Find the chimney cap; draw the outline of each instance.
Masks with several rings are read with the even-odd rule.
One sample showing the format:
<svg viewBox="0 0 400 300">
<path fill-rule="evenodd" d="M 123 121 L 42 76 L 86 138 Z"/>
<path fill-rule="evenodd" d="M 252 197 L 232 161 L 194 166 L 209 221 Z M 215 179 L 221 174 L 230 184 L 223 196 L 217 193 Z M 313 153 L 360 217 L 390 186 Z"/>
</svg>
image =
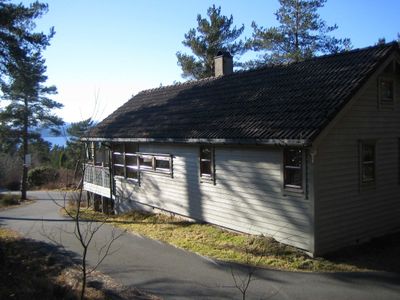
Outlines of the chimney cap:
<svg viewBox="0 0 400 300">
<path fill-rule="evenodd" d="M 225 57 L 232 58 L 232 56 L 230 52 L 229 51 L 225 51 L 222 50 L 218 51 L 216 57 L 222 56 Z"/>
</svg>

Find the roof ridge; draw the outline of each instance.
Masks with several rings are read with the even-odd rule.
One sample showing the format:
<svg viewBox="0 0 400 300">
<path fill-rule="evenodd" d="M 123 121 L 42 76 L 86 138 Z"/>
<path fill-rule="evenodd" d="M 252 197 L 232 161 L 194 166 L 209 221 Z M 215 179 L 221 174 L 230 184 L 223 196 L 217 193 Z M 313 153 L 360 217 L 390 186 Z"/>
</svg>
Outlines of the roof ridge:
<svg viewBox="0 0 400 300">
<path fill-rule="evenodd" d="M 361 48 L 357 48 L 333 53 L 316 56 L 303 60 L 304 61 L 286 63 L 266 64 L 256 67 L 249 69 L 245 69 L 239 70 L 230 74 L 218 76 L 212 76 L 200 79 L 196 79 L 190 80 L 183 82 L 178 82 L 168 85 L 152 88 L 146 89 L 138 92 L 135 96 L 141 94 L 149 94 L 155 92 L 164 90 L 166 91 L 173 88 L 194 86 L 201 83 L 210 82 L 222 78 L 224 78 L 263 70 L 289 67 L 289 66 L 297 64 L 301 64 L 309 62 L 332 57 L 341 56 L 345 54 L 353 54 L 358 52 L 367 51 L 376 48 L 400 48 L 398 42 L 394 41 L 387 43 L 383 44 L 379 44 Z"/>
<path fill-rule="evenodd" d="M 181 87 L 199 84 L 201 83 L 215 80 L 221 77 L 222 76 L 217 77 L 211 76 L 210 77 L 206 77 L 206 78 L 190 80 L 183 82 L 178 82 L 168 85 L 158 87 L 154 88 L 146 89 L 141 91 L 136 95 L 143 94 L 152 93 L 156 91 L 166 90 L 177 87 Z"/>
<path fill-rule="evenodd" d="M 282 63 L 271 64 L 267 63 L 263 65 L 251 69 L 243 70 L 239 70 L 233 74 L 240 74 L 253 71 L 268 69 L 278 68 L 282 68 L 290 66 L 296 64 L 301 64 L 306 63 L 312 61 L 328 58 L 332 57 L 341 56 L 345 54 L 353 54 L 359 52 L 366 51 L 370 50 L 374 48 L 391 48 L 391 47 L 400 49 L 399 43 L 397 41 L 393 41 L 388 43 L 383 44 L 379 44 L 366 47 L 357 48 L 348 50 L 341 51 L 334 53 L 330 53 L 318 56 L 311 57 L 301 61 L 296 62 Z"/>
</svg>

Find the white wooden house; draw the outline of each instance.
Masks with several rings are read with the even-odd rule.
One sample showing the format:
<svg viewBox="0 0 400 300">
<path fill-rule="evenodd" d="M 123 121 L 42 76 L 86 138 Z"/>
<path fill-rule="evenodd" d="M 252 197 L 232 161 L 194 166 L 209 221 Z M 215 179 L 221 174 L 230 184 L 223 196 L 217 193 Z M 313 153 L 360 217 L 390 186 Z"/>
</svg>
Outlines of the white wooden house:
<svg viewBox="0 0 400 300">
<path fill-rule="evenodd" d="M 242 232 L 271 235 L 281 242 L 295 246 L 315 256 L 400 229 L 400 54 L 398 45 L 393 43 L 314 58 L 303 62 L 232 73 L 231 57 L 224 54 L 216 58 L 216 70 L 220 76 L 140 92 L 100 123 L 85 138 L 97 147 L 98 163 L 87 167 L 84 185 L 85 190 L 112 199 L 116 213 L 138 208 L 147 209 L 156 208 Z"/>
</svg>

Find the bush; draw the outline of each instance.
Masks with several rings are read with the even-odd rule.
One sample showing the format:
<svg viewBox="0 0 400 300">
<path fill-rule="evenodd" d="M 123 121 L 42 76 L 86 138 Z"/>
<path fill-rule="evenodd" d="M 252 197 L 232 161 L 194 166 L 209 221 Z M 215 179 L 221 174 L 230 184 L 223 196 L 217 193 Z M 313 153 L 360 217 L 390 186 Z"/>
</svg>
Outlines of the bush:
<svg viewBox="0 0 400 300">
<path fill-rule="evenodd" d="M 49 167 L 37 167 L 30 170 L 29 169 L 28 176 L 28 183 L 30 187 L 39 187 L 46 184 L 56 181 L 58 179 L 59 175 L 58 171 L 56 169 Z"/>
<path fill-rule="evenodd" d="M 18 197 L 19 199 L 18 195 L 8 194 L 0 194 L 0 207 L 8 206 L 17 205 L 19 204 Z"/>
<path fill-rule="evenodd" d="M 0 186 L 6 188 L 10 190 L 19 190 L 20 186 L 20 178 L 21 174 L 22 160 L 17 156 L 12 156 L 9 154 L 0 153 Z"/>
</svg>

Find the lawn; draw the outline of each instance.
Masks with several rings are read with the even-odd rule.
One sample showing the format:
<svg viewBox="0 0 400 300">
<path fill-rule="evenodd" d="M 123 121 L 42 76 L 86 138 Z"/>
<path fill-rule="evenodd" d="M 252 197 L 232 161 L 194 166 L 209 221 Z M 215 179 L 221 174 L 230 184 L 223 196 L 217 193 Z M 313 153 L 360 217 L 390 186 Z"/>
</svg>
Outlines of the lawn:
<svg viewBox="0 0 400 300">
<path fill-rule="evenodd" d="M 400 235 L 398 234 L 375 240 L 370 243 L 360 246 L 348 248 L 324 258 L 312 258 L 296 248 L 282 244 L 269 237 L 249 235 L 225 230 L 213 225 L 189 222 L 180 218 L 159 214 L 150 214 L 138 212 L 133 212 L 125 214 L 108 217 L 106 221 L 118 227 L 154 239 L 212 258 L 223 261 L 248 264 L 282 270 L 299 271 L 316 271 L 323 272 L 340 271 L 351 272 L 371 270 L 400 271 L 400 264 L 395 258 L 400 249 Z M 83 210 L 81 218 L 104 220 L 104 215 L 88 210 Z"/>
</svg>

